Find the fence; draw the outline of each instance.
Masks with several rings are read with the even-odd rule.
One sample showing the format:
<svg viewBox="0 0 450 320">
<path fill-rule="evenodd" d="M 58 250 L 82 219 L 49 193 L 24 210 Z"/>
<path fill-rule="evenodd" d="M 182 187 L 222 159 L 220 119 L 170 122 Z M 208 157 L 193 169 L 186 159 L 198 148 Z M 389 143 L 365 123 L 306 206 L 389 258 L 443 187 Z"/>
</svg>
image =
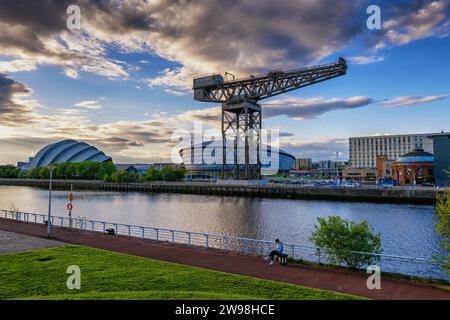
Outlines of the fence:
<svg viewBox="0 0 450 320">
<path fill-rule="evenodd" d="M 242 253 L 252 255 L 267 255 L 273 246 L 273 241 L 252 239 L 248 238 L 175 230 L 155 227 L 139 226 L 110 222 L 90 220 L 84 217 L 73 218 L 57 216 L 51 216 L 51 226 L 71 228 L 83 231 L 106 233 L 108 229 L 113 229 L 116 235 L 174 243 L 200 247 L 217 249 Z M 394 255 L 352 251 L 351 254 L 379 257 L 377 264 L 383 272 L 397 273 L 413 277 L 418 277 L 450 280 L 441 268 L 441 264 L 433 260 L 414 257 L 409 257 Z M 326 249 L 307 245 L 284 243 L 285 253 L 294 259 L 317 263 L 327 263 Z M 0 209 L 0 217 L 24 222 L 46 224 L 48 215 Z"/>
</svg>

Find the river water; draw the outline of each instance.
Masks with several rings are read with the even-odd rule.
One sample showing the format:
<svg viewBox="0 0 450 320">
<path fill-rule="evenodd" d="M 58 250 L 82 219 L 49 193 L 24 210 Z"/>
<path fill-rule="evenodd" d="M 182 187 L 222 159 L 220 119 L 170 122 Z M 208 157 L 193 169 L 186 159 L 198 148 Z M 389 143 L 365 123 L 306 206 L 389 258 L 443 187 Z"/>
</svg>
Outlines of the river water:
<svg viewBox="0 0 450 320">
<path fill-rule="evenodd" d="M 317 218 L 335 215 L 358 222 L 366 219 L 375 231 L 381 233 L 384 253 L 389 254 L 430 259 L 439 252 L 439 239 L 434 230 L 435 212 L 433 205 L 411 205 L 297 200 L 230 197 L 176 194 L 150 194 L 134 192 L 74 191 L 75 195 L 73 217 L 85 217 L 89 219 L 153 227 L 165 228 L 268 240 L 279 237 L 287 243 L 310 244 L 309 238 L 314 230 Z M 48 207 L 48 190 L 29 187 L 0 186 L 0 209 L 15 209 L 26 212 L 45 213 Z M 67 191 L 53 191 L 53 215 L 67 216 Z"/>
</svg>

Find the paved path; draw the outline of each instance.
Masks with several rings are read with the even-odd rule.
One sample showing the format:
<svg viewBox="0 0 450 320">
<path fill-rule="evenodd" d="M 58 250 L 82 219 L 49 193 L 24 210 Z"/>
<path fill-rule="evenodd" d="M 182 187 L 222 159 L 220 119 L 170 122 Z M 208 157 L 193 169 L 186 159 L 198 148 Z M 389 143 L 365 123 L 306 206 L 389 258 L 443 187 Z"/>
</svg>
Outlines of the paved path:
<svg viewBox="0 0 450 320">
<path fill-rule="evenodd" d="M 65 245 L 64 243 L 52 240 L 34 237 L 16 233 L 0 230 L 0 254 L 19 252 L 46 248 L 57 247 Z"/>
<path fill-rule="evenodd" d="M 346 293 L 377 299 L 441 299 L 450 300 L 450 292 L 430 285 L 421 284 L 406 280 L 382 279 L 382 290 L 368 290 L 366 286 L 366 278 L 364 274 L 339 270 L 330 270 L 309 266 L 292 265 L 284 266 L 269 266 L 261 259 L 254 257 L 235 254 L 229 254 L 219 251 L 200 248 L 191 248 L 184 246 L 126 237 L 118 237 L 88 232 L 55 227 L 53 233 L 54 240 L 58 240 L 63 242 L 82 245 L 155 259 L 237 274 L 283 282 Z M 46 229 L 44 225 L 19 222 L 0 218 L 0 229 L 40 237 L 45 237 Z"/>
</svg>

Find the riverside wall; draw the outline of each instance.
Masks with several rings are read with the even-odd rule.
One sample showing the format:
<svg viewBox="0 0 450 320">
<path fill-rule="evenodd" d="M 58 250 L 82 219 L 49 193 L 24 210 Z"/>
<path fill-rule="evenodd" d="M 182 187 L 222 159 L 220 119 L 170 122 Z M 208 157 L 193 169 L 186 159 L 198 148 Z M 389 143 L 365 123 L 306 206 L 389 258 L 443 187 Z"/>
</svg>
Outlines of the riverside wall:
<svg viewBox="0 0 450 320">
<path fill-rule="evenodd" d="M 359 188 L 331 187 L 309 187 L 293 185 L 270 184 L 266 185 L 244 185 L 186 182 L 163 182 L 141 183 L 111 183 L 99 181 L 59 180 L 53 180 L 53 189 L 69 190 L 72 184 L 74 190 L 87 190 L 129 192 L 134 191 L 152 193 L 168 193 L 191 194 L 248 197 L 317 200 L 352 201 L 395 203 L 430 204 L 434 204 L 438 196 L 443 194 L 445 190 L 400 187 L 380 189 L 374 186 L 364 186 Z M 0 185 L 21 186 L 26 186 L 42 188 L 49 188 L 49 180 L 13 179 L 0 179 Z"/>
</svg>

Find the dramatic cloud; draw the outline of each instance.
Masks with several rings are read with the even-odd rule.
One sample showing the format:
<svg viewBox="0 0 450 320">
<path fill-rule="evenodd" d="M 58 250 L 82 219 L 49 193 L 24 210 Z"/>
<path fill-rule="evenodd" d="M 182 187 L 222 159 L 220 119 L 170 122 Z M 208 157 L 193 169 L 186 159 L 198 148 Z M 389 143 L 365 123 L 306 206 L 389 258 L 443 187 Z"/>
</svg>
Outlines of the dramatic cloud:
<svg viewBox="0 0 450 320">
<path fill-rule="evenodd" d="M 157 55 L 167 60 L 179 63 L 179 67 L 164 70 L 160 75 L 145 81 L 151 86 L 161 86 L 179 89 L 168 93 L 180 94 L 179 88 L 190 88 L 193 75 L 227 71 L 240 75 L 314 63 L 345 47 L 354 39 L 365 31 L 364 27 L 366 0 L 346 1 L 318 0 L 314 1 L 268 0 L 251 1 L 235 0 L 230 7 L 218 0 L 204 1 L 193 0 L 113 1 L 64 0 L 40 2 L 28 1 L 25 8 L 15 0 L 3 0 L 0 12 L 0 55 L 16 58 L 10 62 L 0 64 L 0 72 L 14 72 L 22 70 L 34 70 L 38 64 L 47 64 L 60 66 L 68 77 L 78 78 L 80 71 L 94 73 L 113 79 L 128 79 L 131 72 L 141 69 L 110 57 L 111 49 L 125 53 L 144 52 Z M 448 20 L 449 0 L 423 1 L 418 0 L 399 5 L 395 3 L 383 6 L 384 27 L 376 36 L 379 49 L 387 43 L 399 45 L 430 36 L 445 36 L 450 28 Z M 66 8 L 74 3 L 81 7 L 82 31 L 70 32 L 66 26 Z M 379 55 L 353 56 L 353 62 L 362 64 L 382 61 Z M 149 62 L 143 59 L 137 62 L 142 65 Z"/>
<path fill-rule="evenodd" d="M 24 97 L 30 96 L 31 90 L 24 85 L 0 73 L 0 125 L 7 126 L 17 126 L 18 124 L 25 125 L 30 124 L 32 121 L 31 117 L 35 103 L 34 101 L 25 101 Z"/>
<path fill-rule="evenodd" d="M 413 96 L 401 96 L 390 99 L 382 102 L 382 105 L 386 107 L 405 107 L 412 106 L 425 103 L 441 100 L 446 98 L 448 96 L 446 95 L 438 95 L 436 96 L 412 97 Z"/>
<path fill-rule="evenodd" d="M 380 38 L 376 46 L 378 48 L 384 48 L 386 44 L 399 45 L 404 45 L 416 40 L 431 37 L 443 37 L 449 35 L 450 27 L 449 14 L 450 16 L 450 4 L 449 0 L 439 0 L 433 1 L 417 0 L 398 5 L 394 5 L 392 9 L 392 17 L 384 22 L 382 26 L 382 30 Z"/>
<path fill-rule="evenodd" d="M 354 109 L 366 106 L 373 103 L 373 99 L 366 97 L 357 96 L 346 99 L 335 98 L 327 100 L 323 98 L 312 98 L 308 99 L 298 98 L 293 98 L 271 101 L 264 104 L 264 117 L 268 118 L 282 115 L 299 120 L 310 119 L 331 111 L 340 110 L 345 110 Z"/>
</svg>

